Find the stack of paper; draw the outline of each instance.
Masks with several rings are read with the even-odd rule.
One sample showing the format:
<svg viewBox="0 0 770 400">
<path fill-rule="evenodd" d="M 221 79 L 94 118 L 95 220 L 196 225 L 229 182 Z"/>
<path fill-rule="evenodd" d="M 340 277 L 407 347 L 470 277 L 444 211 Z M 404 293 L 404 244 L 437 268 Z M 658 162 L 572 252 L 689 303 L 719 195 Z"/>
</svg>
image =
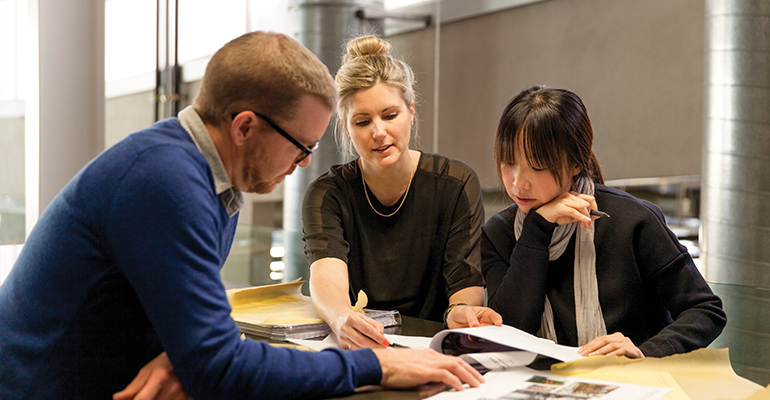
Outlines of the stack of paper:
<svg viewBox="0 0 770 400">
<path fill-rule="evenodd" d="M 301 294 L 301 287 L 304 281 L 298 281 L 289 283 L 239 289 L 232 289 L 227 291 L 228 299 L 232 308 L 231 315 L 243 333 L 259 336 L 274 340 L 303 339 L 320 338 L 328 335 L 331 331 L 328 325 L 317 315 L 310 298 Z M 386 327 L 400 325 L 402 320 L 398 311 L 388 311 L 364 310 L 367 316 L 376 320 Z"/>
</svg>

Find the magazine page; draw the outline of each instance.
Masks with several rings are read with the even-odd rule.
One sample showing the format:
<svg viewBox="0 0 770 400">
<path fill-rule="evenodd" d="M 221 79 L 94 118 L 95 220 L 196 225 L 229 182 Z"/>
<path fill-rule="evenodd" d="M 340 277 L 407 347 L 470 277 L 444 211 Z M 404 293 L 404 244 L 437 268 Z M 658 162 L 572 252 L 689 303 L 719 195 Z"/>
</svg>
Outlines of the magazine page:
<svg viewBox="0 0 770 400">
<path fill-rule="evenodd" d="M 385 337 L 387 338 L 390 343 L 395 343 L 399 345 L 415 349 L 430 348 L 430 344 L 432 339 L 431 337 L 417 336 L 409 336 L 394 334 L 385 333 Z"/>
<path fill-rule="evenodd" d="M 671 391 L 670 388 L 642 386 L 638 385 L 554 375 L 524 367 L 519 367 L 503 371 L 491 372 L 485 375 L 486 382 L 477 388 L 467 388 L 463 391 L 446 391 L 430 397 L 431 400 L 577 400 L 655 400 L 661 398 Z"/>
<path fill-rule="evenodd" d="M 436 333 L 430 343 L 430 347 L 441 353 L 457 355 L 472 352 L 482 352 L 520 350 L 542 355 L 566 362 L 573 361 L 584 357 L 578 354 L 578 348 L 556 344 L 552 341 L 535 336 L 508 325 L 490 326 L 471 328 L 449 329 Z M 449 335 L 455 335 L 458 339 L 452 340 Z M 472 336 L 476 339 L 468 339 L 467 335 Z M 501 346 L 495 348 L 494 344 Z M 452 348 L 458 346 L 460 348 Z"/>
<path fill-rule="evenodd" d="M 524 351 L 507 351 L 503 352 L 489 352 L 464 354 L 459 357 L 466 362 L 482 374 L 492 371 L 506 370 L 512 368 L 526 366 L 532 363 L 538 355 L 535 353 Z"/>
</svg>

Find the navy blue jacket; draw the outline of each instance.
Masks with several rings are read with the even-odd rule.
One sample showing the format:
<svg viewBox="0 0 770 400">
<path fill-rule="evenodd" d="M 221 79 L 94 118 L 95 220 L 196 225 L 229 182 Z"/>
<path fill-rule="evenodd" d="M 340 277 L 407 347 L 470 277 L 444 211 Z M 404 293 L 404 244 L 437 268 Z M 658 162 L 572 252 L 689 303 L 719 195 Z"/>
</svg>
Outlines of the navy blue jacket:
<svg viewBox="0 0 770 400">
<path fill-rule="evenodd" d="M 113 393 L 123 389 L 146 363 L 165 350 L 185 390 L 195 399 L 271 398 L 309 398 L 348 393 L 358 386 L 381 382 L 381 369 L 372 351 L 328 351 L 313 353 L 271 347 L 262 342 L 240 340 L 219 274 L 231 246 L 238 217 L 230 218 L 216 193 L 210 166 L 178 121 L 172 117 L 126 138 L 93 160 L 74 177 L 45 210 L 28 239 L 12 271 L 0 290 L 0 399 L 111 398 Z"/>
</svg>

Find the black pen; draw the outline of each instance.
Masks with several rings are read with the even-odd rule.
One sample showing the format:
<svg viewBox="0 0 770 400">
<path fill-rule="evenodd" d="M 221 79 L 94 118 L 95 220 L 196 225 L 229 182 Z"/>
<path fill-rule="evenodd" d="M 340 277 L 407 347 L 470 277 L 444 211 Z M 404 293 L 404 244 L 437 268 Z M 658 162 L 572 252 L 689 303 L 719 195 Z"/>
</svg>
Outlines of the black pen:
<svg viewBox="0 0 770 400">
<path fill-rule="evenodd" d="M 594 216 L 610 218 L 610 215 L 604 212 L 596 210 L 591 209 L 590 211 L 590 215 Z"/>
</svg>

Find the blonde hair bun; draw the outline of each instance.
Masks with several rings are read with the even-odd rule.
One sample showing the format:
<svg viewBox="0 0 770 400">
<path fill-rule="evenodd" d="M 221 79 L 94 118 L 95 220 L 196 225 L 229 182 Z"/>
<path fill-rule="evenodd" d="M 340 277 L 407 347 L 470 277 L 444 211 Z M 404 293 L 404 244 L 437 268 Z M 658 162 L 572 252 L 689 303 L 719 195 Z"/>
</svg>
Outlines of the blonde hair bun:
<svg viewBox="0 0 770 400">
<path fill-rule="evenodd" d="M 349 61 L 360 57 L 379 56 L 385 56 L 389 54 L 391 47 L 390 43 L 376 36 L 371 35 L 352 39 L 347 45 L 347 53 L 343 59 L 343 63 L 347 63 Z"/>
<path fill-rule="evenodd" d="M 416 97 L 414 88 L 415 80 L 414 74 L 410 67 L 403 61 L 395 59 L 391 53 L 391 43 L 374 35 L 366 35 L 351 40 L 346 44 L 347 52 L 342 58 L 343 62 L 336 74 L 335 81 L 338 96 L 337 107 L 337 114 L 340 122 L 335 137 L 343 153 L 352 154 L 351 144 L 344 128 L 353 98 L 359 90 L 371 88 L 378 84 L 384 84 L 398 91 L 410 113 L 414 116 L 413 105 Z M 417 128 L 413 127 L 411 138 L 416 141 Z"/>
</svg>

